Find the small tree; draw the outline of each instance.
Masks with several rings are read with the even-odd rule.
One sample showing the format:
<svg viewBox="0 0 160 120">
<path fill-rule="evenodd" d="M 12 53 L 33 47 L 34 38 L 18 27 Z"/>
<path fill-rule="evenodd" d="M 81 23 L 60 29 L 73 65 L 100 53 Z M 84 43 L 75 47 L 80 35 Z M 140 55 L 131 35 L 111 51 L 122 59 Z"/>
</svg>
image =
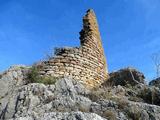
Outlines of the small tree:
<svg viewBox="0 0 160 120">
<path fill-rule="evenodd" d="M 160 53 L 154 53 L 154 55 L 153 53 L 151 57 L 154 63 L 156 71 L 157 78 L 159 78 L 160 76 Z"/>
</svg>

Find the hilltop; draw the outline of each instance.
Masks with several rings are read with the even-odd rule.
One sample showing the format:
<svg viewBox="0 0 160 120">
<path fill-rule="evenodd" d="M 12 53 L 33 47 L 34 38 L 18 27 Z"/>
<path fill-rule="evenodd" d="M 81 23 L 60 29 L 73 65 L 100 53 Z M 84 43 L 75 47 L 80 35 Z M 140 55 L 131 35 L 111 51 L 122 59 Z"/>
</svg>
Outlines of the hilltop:
<svg viewBox="0 0 160 120">
<path fill-rule="evenodd" d="M 19 65 L 10 67 L 9 69 L 0 74 L 0 119 L 3 120 L 160 120 L 160 79 L 158 78 L 152 81 L 147 86 L 145 79 L 145 75 L 141 72 L 133 68 L 127 67 L 111 73 L 108 72 L 106 57 L 105 57 L 97 21 L 93 10 L 89 9 L 83 19 L 83 27 L 80 33 L 80 46 L 69 48 L 56 48 L 54 56 L 50 56 L 47 60 L 41 61 L 31 66 L 21 66 Z"/>
<path fill-rule="evenodd" d="M 78 81 L 72 79 L 66 78 L 61 78 L 57 80 L 54 79 L 55 82 L 51 84 L 49 83 L 30 83 L 27 76 L 29 71 L 30 71 L 30 67 L 20 66 L 14 66 L 9 69 L 1 74 L 0 81 L 0 118 L 3 120 L 9 119 L 12 120 L 51 120 L 85 120 L 89 119 L 96 120 L 107 120 L 105 119 L 114 120 L 152 120 L 160 120 L 160 100 L 159 96 L 160 92 L 160 87 L 150 86 L 146 85 L 144 80 L 144 75 L 136 70 L 132 68 L 126 68 L 110 74 L 110 79 L 103 83 L 100 87 L 92 89 L 87 89 L 83 84 Z"/>
</svg>

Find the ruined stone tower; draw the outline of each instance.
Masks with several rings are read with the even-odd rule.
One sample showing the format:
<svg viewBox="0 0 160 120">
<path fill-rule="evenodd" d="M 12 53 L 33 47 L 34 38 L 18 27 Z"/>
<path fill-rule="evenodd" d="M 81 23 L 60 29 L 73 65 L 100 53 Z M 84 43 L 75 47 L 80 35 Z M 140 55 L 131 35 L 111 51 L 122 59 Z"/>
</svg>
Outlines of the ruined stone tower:
<svg viewBox="0 0 160 120">
<path fill-rule="evenodd" d="M 83 18 L 83 28 L 80 33 L 80 39 L 81 43 L 82 51 L 85 51 L 86 50 L 89 57 L 88 59 L 91 59 L 91 57 L 96 64 L 98 65 L 96 66 L 95 67 L 95 71 L 99 74 L 106 74 L 106 72 L 108 73 L 106 62 L 106 58 L 105 57 L 103 48 L 101 39 L 99 30 L 98 25 L 95 14 L 93 10 L 89 9 L 87 12 L 87 13 Z"/>
<path fill-rule="evenodd" d="M 90 87 L 94 87 L 99 85 L 105 80 L 106 80 L 108 76 L 108 72 L 105 58 L 100 35 L 96 18 L 95 14 L 93 10 L 89 9 L 86 14 L 83 18 L 83 28 L 80 33 L 80 43 L 81 43 L 80 47 L 66 48 L 56 48 L 55 51 L 55 56 L 47 61 L 43 61 L 41 64 L 37 65 L 39 67 L 40 71 L 40 75 L 44 76 L 65 77 L 74 78 L 72 79 L 78 80 L 86 85 Z"/>
</svg>

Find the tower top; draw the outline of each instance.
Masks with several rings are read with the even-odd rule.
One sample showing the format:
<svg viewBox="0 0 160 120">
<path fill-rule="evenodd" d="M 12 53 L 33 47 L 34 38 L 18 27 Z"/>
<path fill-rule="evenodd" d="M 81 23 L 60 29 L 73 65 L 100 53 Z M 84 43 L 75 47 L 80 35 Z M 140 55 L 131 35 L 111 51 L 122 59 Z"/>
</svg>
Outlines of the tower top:
<svg viewBox="0 0 160 120">
<path fill-rule="evenodd" d="M 87 13 L 94 13 L 94 10 L 93 9 L 89 9 L 88 8 Z"/>
<path fill-rule="evenodd" d="M 94 12 L 92 9 L 88 9 L 84 17 L 83 18 L 83 28 L 80 33 L 80 36 L 81 46 L 89 46 L 86 44 L 93 44 L 97 46 L 97 49 L 102 51 L 103 48 L 102 47 L 101 38 L 99 30 L 98 24 L 95 13 Z"/>
<path fill-rule="evenodd" d="M 93 9 L 88 9 L 86 12 L 85 16 L 83 18 L 83 28 L 80 33 L 80 39 L 82 47 L 88 40 L 87 38 L 90 36 L 87 35 L 92 35 L 89 37 L 93 36 L 96 32 L 97 35 L 95 36 L 99 38 L 97 39 L 102 39 L 100 37 L 99 28 L 98 30 L 98 25 L 95 13 L 94 13 Z"/>
<path fill-rule="evenodd" d="M 94 12 L 92 9 L 88 9 L 86 13 L 83 18 L 83 27 L 80 33 L 80 38 L 81 46 L 84 50 L 87 49 L 88 51 L 87 55 L 88 54 L 96 56 L 103 65 L 103 69 L 105 69 L 106 65 L 106 61 L 103 48 L 100 34 L 98 24 L 95 13 Z"/>
</svg>

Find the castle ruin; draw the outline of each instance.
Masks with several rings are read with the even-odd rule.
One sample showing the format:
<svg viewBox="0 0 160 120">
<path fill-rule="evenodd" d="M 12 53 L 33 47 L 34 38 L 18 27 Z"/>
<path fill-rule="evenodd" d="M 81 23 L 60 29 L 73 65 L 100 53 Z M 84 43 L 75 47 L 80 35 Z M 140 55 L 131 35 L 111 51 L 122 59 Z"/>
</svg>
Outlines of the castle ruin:
<svg viewBox="0 0 160 120">
<path fill-rule="evenodd" d="M 40 70 L 40 75 L 44 75 L 58 77 L 68 77 L 73 79 L 78 80 L 88 86 L 93 87 L 100 84 L 105 80 L 106 80 L 108 76 L 108 72 L 103 48 L 98 26 L 95 14 L 93 10 L 89 9 L 86 14 L 83 18 L 83 28 L 80 33 L 80 45 L 79 47 L 67 48 L 56 48 L 54 57 L 46 61 L 42 62 L 41 66 L 39 66 Z"/>
</svg>

